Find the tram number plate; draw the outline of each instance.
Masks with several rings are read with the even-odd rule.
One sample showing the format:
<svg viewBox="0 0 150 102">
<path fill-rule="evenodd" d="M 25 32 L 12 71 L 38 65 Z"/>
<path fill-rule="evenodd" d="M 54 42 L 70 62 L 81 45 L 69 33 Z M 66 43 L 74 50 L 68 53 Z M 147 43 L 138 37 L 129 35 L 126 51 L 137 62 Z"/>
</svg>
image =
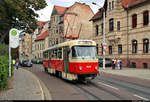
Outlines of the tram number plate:
<svg viewBox="0 0 150 102">
<path fill-rule="evenodd" d="M 87 68 L 91 68 L 91 66 L 86 66 Z"/>
</svg>

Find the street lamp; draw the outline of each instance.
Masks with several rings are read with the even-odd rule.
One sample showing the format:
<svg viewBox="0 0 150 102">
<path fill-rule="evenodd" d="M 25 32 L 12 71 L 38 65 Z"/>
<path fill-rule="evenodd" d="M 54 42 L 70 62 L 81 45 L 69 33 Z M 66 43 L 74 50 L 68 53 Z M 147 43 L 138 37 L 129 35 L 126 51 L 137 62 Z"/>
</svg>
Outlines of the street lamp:
<svg viewBox="0 0 150 102">
<path fill-rule="evenodd" d="M 105 8 L 102 8 L 104 10 L 103 13 L 103 41 L 102 45 L 103 49 L 103 69 L 105 69 L 105 52 L 106 48 L 105 35 Z M 101 8 L 102 7 L 101 6 L 94 2 L 91 3 L 98 6 Z"/>
</svg>

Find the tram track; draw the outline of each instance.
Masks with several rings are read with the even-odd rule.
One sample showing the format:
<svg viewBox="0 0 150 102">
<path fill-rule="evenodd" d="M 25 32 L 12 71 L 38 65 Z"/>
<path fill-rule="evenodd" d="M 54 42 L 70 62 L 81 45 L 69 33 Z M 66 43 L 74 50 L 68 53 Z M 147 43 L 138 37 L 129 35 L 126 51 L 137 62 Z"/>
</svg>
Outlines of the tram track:
<svg viewBox="0 0 150 102">
<path fill-rule="evenodd" d="M 119 95 L 120 91 L 119 93 L 118 90 L 113 91 L 111 90 L 109 89 L 111 88 L 105 88 L 100 85 L 96 82 L 90 82 L 86 84 L 81 83 L 83 84 L 79 83 L 76 83 L 76 84 L 72 86 L 75 87 L 77 90 L 77 87 L 79 91 L 80 89 L 80 93 L 82 89 L 82 93 L 87 96 L 93 97 L 92 101 L 93 99 L 96 100 L 109 100 L 107 99 L 112 100 L 129 100 L 129 98 L 125 96 L 120 96 L 124 94 Z"/>
<path fill-rule="evenodd" d="M 93 92 L 88 90 L 88 89 L 81 85 L 76 85 L 76 87 L 77 87 L 84 92 L 81 93 L 85 92 L 83 93 L 87 95 L 86 96 L 90 97 L 88 96 L 93 97 L 89 99 L 96 100 L 102 100 L 100 97 L 95 94 L 93 94 Z"/>
<path fill-rule="evenodd" d="M 57 84 L 55 85 L 50 84 L 50 82 L 53 81 L 51 82 L 64 83 L 67 87 L 74 88 L 72 89 L 77 91 L 71 92 L 70 91 L 71 94 L 68 93 L 70 92 L 65 92 L 62 93 L 67 93 L 69 97 L 71 95 L 72 98 L 70 99 L 75 99 L 75 97 L 82 96 L 84 97 L 81 99 L 94 100 L 126 100 L 137 99 L 141 99 L 134 96 L 133 96 L 134 98 L 129 97 L 129 95 L 123 94 L 121 93 L 125 93 L 118 90 L 112 88 L 98 83 L 98 80 L 95 80 L 95 79 L 90 82 L 86 84 L 84 83 L 80 83 L 78 82 L 76 83 L 64 80 L 64 79 L 58 81 L 56 75 L 54 78 L 53 75 L 50 75 L 51 77 L 51 81 L 48 81 L 47 80 L 50 80 L 50 79 L 48 79 L 48 77 L 49 76 L 44 73 L 40 71 L 42 70 L 41 68 L 39 69 L 34 68 L 33 70 L 33 68 L 31 69 L 30 70 L 37 74 L 41 79 L 42 77 L 42 81 L 47 85 L 48 89 L 52 90 L 53 95 L 55 95 L 56 90 L 56 89 L 54 88 L 55 86 L 56 88 Z M 56 95 L 58 96 L 53 96 L 54 99 L 59 99 L 61 98 L 68 99 L 68 97 L 60 97 L 64 94 L 59 93 Z M 39 74 L 39 73 L 43 75 L 43 77 L 40 75 Z M 67 90 L 69 89 L 64 89 Z M 58 95 L 61 94 L 60 96 Z M 46 77 L 47 79 L 45 79 Z M 63 87 L 62 85 L 61 87 Z M 52 89 L 51 87 L 53 87 Z M 54 91 L 53 89 L 55 89 Z M 59 91 L 58 89 L 57 91 Z M 58 84 L 59 87 L 61 86 L 59 86 Z"/>
<path fill-rule="evenodd" d="M 102 75 L 101 78 L 97 78 L 100 79 L 103 77 L 108 78 L 113 80 L 117 80 L 122 82 L 122 81 L 127 83 L 134 84 L 135 84 L 141 87 L 150 88 L 150 86 L 148 86 L 150 82 L 148 84 L 147 80 L 148 81 L 147 79 L 146 82 L 144 82 L 142 83 L 147 83 L 147 85 L 142 85 L 144 84 L 133 81 L 135 79 L 133 78 L 127 77 L 133 80 L 128 80 L 127 78 L 123 76 L 114 75 L 106 74 L 105 72 L 105 75 Z M 123 78 L 118 78 L 121 77 Z M 107 75 L 107 76 L 106 77 L 106 75 Z M 111 76 L 108 76 L 109 75 Z M 137 80 L 137 79 L 136 78 L 136 80 Z M 139 80 L 139 79 L 138 78 L 138 80 Z M 140 80 L 141 82 L 141 79 Z"/>
<path fill-rule="evenodd" d="M 115 82 L 112 80 L 111 79 L 108 80 L 108 79 L 107 80 L 102 78 L 98 78 L 98 79 L 100 82 L 103 82 L 106 83 L 110 85 L 110 84 L 114 86 L 119 86 L 119 87 L 122 87 L 120 88 L 121 91 L 121 88 L 123 88 L 124 89 L 124 91 L 126 91 L 132 94 L 137 94 L 137 93 L 145 97 L 146 97 L 146 100 L 148 98 L 150 99 L 150 97 L 148 97 L 148 96 L 150 96 L 150 93 L 145 91 L 141 90 L 142 88 L 141 86 L 140 87 L 137 85 L 134 84 L 133 83 L 131 84 L 131 83 L 128 83 L 126 82 L 127 84 L 130 84 L 130 86 L 129 85 L 128 86 L 124 84 L 122 84 L 118 82 L 119 83 Z M 145 90 L 148 90 L 148 88 L 145 88 Z M 136 87 L 139 87 L 138 89 Z M 125 82 L 124 83 L 125 83 Z M 131 91 L 132 91 L 132 92 Z M 146 96 L 147 96 L 147 97 Z"/>
<path fill-rule="evenodd" d="M 108 90 L 110 89 L 104 88 L 102 87 L 95 82 L 90 82 L 90 83 L 92 87 L 96 87 L 96 88 L 104 91 L 116 97 L 121 100 L 128 100 L 122 96 L 121 97 L 118 93 Z"/>
</svg>

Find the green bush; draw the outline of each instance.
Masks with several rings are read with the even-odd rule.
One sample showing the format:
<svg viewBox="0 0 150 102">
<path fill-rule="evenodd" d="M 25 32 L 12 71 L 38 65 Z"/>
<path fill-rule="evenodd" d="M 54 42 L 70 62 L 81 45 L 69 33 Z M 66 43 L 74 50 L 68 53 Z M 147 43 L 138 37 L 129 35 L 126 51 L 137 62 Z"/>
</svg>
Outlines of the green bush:
<svg viewBox="0 0 150 102">
<path fill-rule="evenodd" d="M 9 45 L 3 44 L 0 43 L 0 56 L 8 56 L 9 54 Z"/>
<path fill-rule="evenodd" d="M 0 89 L 5 89 L 6 87 L 7 77 L 8 79 L 9 73 L 9 57 L 7 56 L 0 56 Z M 12 72 L 13 72 L 13 67 L 11 67 L 12 69 L 11 68 Z M 12 74 L 13 74 L 13 73 L 12 73 Z"/>
</svg>

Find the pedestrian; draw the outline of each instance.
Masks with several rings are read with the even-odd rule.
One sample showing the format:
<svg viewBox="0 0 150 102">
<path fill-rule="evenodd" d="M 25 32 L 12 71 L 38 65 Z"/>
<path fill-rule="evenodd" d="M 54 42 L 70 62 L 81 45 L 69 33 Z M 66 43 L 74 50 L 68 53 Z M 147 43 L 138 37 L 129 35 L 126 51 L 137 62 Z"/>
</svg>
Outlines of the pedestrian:
<svg viewBox="0 0 150 102">
<path fill-rule="evenodd" d="M 112 60 L 112 69 L 115 69 L 116 59 L 114 57 Z"/>
<path fill-rule="evenodd" d="M 120 58 L 118 58 L 117 63 L 118 69 L 120 69 Z"/>
<path fill-rule="evenodd" d="M 117 61 L 115 57 L 114 62 L 114 68 L 115 70 L 116 63 Z"/>
<path fill-rule="evenodd" d="M 19 62 L 18 57 L 16 60 L 16 68 L 18 71 Z"/>
<path fill-rule="evenodd" d="M 120 59 L 120 71 L 122 68 L 122 61 Z"/>
<path fill-rule="evenodd" d="M 15 67 L 15 63 L 16 63 L 14 59 L 12 61 L 13 67 Z"/>
<path fill-rule="evenodd" d="M 112 59 L 112 69 L 114 69 L 114 59 Z"/>
</svg>

